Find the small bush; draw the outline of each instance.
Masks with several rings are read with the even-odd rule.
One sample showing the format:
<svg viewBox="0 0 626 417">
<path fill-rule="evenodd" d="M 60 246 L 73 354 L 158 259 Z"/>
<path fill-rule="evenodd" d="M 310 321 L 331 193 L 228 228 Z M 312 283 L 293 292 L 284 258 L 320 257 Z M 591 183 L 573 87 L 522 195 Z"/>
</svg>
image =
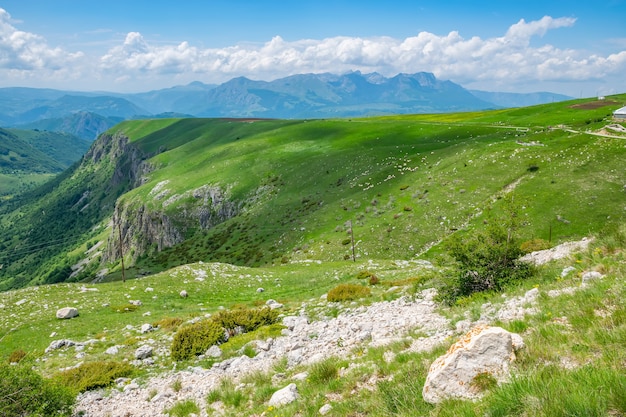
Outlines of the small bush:
<svg viewBox="0 0 626 417">
<path fill-rule="evenodd" d="M 344 245 L 349 245 L 351 243 L 352 239 L 350 238 L 346 238 L 342 240 L 341 244 Z"/>
<path fill-rule="evenodd" d="M 79 392 L 82 392 L 97 388 L 101 388 L 109 386 L 118 378 L 131 376 L 134 370 L 131 364 L 111 361 L 95 361 L 93 362 L 84 363 L 78 367 L 61 372 L 57 377 L 62 384 L 71 388 Z"/>
<path fill-rule="evenodd" d="M 177 361 L 189 359 L 196 355 L 203 354 L 210 346 L 224 341 L 225 337 L 224 329 L 219 324 L 212 320 L 203 320 L 203 321 L 180 328 L 175 335 L 171 347 L 171 355 L 173 360 Z"/>
<path fill-rule="evenodd" d="M 259 309 L 250 309 L 245 307 L 230 310 L 220 311 L 214 315 L 211 319 L 227 330 L 232 333 L 236 328 L 242 328 L 246 333 L 254 330 L 261 326 L 275 323 L 279 314 L 276 310 L 272 310 L 268 307 L 264 307 Z"/>
<path fill-rule="evenodd" d="M 330 290 L 327 295 L 327 300 L 331 302 L 339 302 L 360 299 L 368 296 L 372 293 L 369 288 L 360 285 L 350 284 L 341 284 L 336 287 Z"/>
<path fill-rule="evenodd" d="M 158 327 L 164 330 L 171 331 L 175 331 L 179 326 L 183 324 L 183 320 L 180 318 L 174 318 L 168 317 L 157 321 L 153 323 L 153 327 Z"/>
<path fill-rule="evenodd" d="M 14 366 L 0 363 L 0 416 L 42 416 L 63 417 L 71 415 L 75 397 L 71 390 L 53 381 L 45 379 L 28 367 L 18 365 Z"/>
<path fill-rule="evenodd" d="M 380 280 L 379 279 L 376 275 L 371 275 L 369 279 L 369 285 L 375 285 L 379 284 Z"/>
<path fill-rule="evenodd" d="M 357 279 L 365 279 L 369 278 L 373 275 L 374 275 L 371 271 L 367 270 L 361 270 L 356 276 Z"/>
<path fill-rule="evenodd" d="M 24 350 L 19 349 L 12 352 L 9 357 L 8 360 L 9 363 L 18 363 L 26 356 L 26 352 L 22 351 Z"/>
<path fill-rule="evenodd" d="M 549 242 L 545 240 L 541 239 L 534 239 L 523 242 L 520 246 L 520 250 L 525 253 L 530 253 L 536 251 L 545 250 L 550 248 L 551 246 Z"/>
</svg>

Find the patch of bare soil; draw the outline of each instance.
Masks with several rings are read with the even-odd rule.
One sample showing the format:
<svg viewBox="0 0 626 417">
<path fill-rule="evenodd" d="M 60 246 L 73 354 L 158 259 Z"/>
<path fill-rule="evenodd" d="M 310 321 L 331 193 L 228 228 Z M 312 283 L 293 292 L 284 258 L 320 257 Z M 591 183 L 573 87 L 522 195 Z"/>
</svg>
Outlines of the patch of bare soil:
<svg viewBox="0 0 626 417">
<path fill-rule="evenodd" d="M 610 100 L 598 100 L 594 101 L 585 103 L 577 104 L 569 106 L 571 108 L 580 109 L 584 110 L 595 109 L 607 106 L 620 104 L 618 102 Z"/>
</svg>

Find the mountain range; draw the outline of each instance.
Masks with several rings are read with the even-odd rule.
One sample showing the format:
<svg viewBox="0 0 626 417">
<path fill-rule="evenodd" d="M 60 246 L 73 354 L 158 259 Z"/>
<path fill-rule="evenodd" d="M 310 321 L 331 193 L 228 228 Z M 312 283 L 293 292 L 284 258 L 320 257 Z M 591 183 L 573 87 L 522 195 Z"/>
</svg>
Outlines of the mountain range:
<svg viewBox="0 0 626 417">
<path fill-rule="evenodd" d="M 566 100 L 571 97 L 550 93 L 514 94 L 468 90 L 453 82 L 440 80 L 430 73 L 401 74 L 388 78 L 377 73 L 363 74 L 357 71 L 340 75 L 330 74 L 299 74 L 271 81 L 257 81 L 240 76 L 217 86 L 196 82 L 186 85 L 139 93 L 86 92 L 14 87 L 0 89 L 0 126 L 55 131 L 73 134 L 83 139 L 93 140 L 101 133 L 123 120 L 168 117 L 225 117 L 248 118 L 315 118 L 358 117 L 390 114 L 441 113 L 525 106 Z"/>
</svg>

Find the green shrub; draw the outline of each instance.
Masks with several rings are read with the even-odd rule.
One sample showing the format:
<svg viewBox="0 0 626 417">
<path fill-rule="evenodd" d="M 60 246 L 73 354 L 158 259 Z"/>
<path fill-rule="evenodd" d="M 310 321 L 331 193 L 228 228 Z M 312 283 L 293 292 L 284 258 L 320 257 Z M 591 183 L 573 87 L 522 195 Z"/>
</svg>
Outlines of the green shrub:
<svg viewBox="0 0 626 417">
<path fill-rule="evenodd" d="M 75 397 L 71 390 L 53 381 L 45 379 L 28 367 L 19 365 L 15 366 L 0 363 L 0 416 L 25 416 L 58 417 L 71 415 Z"/>
<path fill-rule="evenodd" d="M 367 279 L 374 275 L 371 271 L 367 270 L 363 270 L 359 272 L 356 277 L 358 279 Z"/>
<path fill-rule="evenodd" d="M 19 349 L 12 352 L 9 357 L 8 360 L 9 363 L 19 363 L 27 354 L 23 350 Z"/>
<path fill-rule="evenodd" d="M 249 332 L 254 330 L 261 326 L 275 323 L 279 314 L 276 310 L 272 310 L 268 307 L 264 307 L 259 309 L 251 309 L 246 307 L 236 308 L 236 309 L 220 311 L 214 315 L 211 319 L 230 332 L 232 332 L 239 327 L 243 328 L 244 332 Z"/>
<path fill-rule="evenodd" d="M 79 367 L 63 371 L 57 375 L 58 380 L 64 385 L 69 387 L 79 392 L 82 392 L 93 389 L 106 387 L 110 385 L 118 378 L 131 376 L 134 370 L 131 364 L 112 361 L 95 361 L 81 364 Z"/>
<path fill-rule="evenodd" d="M 530 253 L 536 251 L 545 250 L 550 248 L 551 246 L 549 242 L 545 240 L 541 239 L 534 239 L 523 242 L 520 246 L 520 250 L 524 253 Z"/>
<path fill-rule="evenodd" d="M 529 263 L 518 262 L 518 258 L 522 255 L 521 247 L 516 242 L 514 234 L 519 226 L 519 218 L 518 209 L 511 197 L 507 197 L 504 202 L 505 206 L 505 215 L 499 218 L 492 219 L 484 230 L 477 230 L 471 234 L 462 236 L 456 235 L 448 242 L 447 247 L 450 254 L 458 263 L 458 273 L 456 279 L 448 282 L 442 290 L 442 296 L 446 301 L 453 302 L 460 297 L 467 296 L 477 292 L 492 291 L 501 291 L 507 284 L 530 277 L 535 271 Z"/>
<path fill-rule="evenodd" d="M 177 361 L 189 359 L 196 355 L 202 354 L 211 346 L 220 342 L 224 341 L 224 329 L 219 324 L 212 320 L 204 320 L 197 323 L 185 326 L 179 329 L 175 335 L 171 347 L 171 358 Z"/>
<path fill-rule="evenodd" d="M 336 287 L 330 290 L 327 295 L 327 300 L 331 302 L 339 302 L 360 299 L 369 296 L 371 293 L 370 288 L 359 285 L 351 284 L 341 284 Z"/>
</svg>

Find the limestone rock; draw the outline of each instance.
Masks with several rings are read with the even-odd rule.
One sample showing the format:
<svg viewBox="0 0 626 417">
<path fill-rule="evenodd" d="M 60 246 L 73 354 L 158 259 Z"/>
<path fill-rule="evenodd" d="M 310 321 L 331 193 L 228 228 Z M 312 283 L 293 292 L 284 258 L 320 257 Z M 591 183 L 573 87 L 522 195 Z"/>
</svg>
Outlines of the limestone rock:
<svg viewBox="0 0 626 417">
<path fill-rule="evenodd" d="M 78 316 L 79 314 L 77 309 L 73 307 L 66 307 L 59 309 L 56 313 L 56 317 L 60 319 L 70 319 Z"/>
<path fill-rule="evenodd" d="M 270 399 L 268 404 L 275 407 L 289 404 L 297 400 L 299 395 L 298 394 L 297 386 L 293 382 L 287 386 L 275 392 Z"/>
<path fill-rule="evenodd" d="M 143 334 L 153 331 L 154 329 L 152 325 L 148 323 L 142 324 L 140 332 Z"/>
<path fill-rule="evenodd" d="M 326 415 L 331 412 L 333 407 L 330 404 L 326 404 L 319 409 L 319 414 L 322 415 Z"/>
<path fill-rule="evenodd" d="M 465 399 L 472 399 L 480 397 L 481 393 L 474 388 L 472 383 L 477 375 L 487 373 L 494 377 L 498 382 L 506 380 L 509 375 L 509 365 L 515 359 L 514 346 L 522 348 L 523 342 L 520 337 L 498 327 L 491 327 L 482 325 L 474 328 L 449 348 L 446 354 L 438 358 L 431 364 L 422 393 L 424 400 L 430 403 L 438 403 L 448 398 Z"/>
<path fill-rule="evenodd" d="M 271 310 L 283 308 L 284 306 L 284 305 L 272 299 L 270 299 L 266 301 L 266 304 Z"/>
<path fill-rule="evenodd" d="M 186 290 L 182 290 L 180 293 L 180 297 L 185 298 L 189 297 L 188 296 L 188 294 Z"/>
<path fill-rule="evenodd" d="M 585 285 L 594 280 L 600 279 L 604 277 L 603 276 L 600 272 L 594 271 L 588 271 L 583 273 L 582 278 L 582 284 Z"/>
<path fill-rule="evenodd" d="M 70 340 L 64 339 L 60 339 L 62 340 L 56 340 L 51 342 L 49 346 L 45 350 L 46 353 L 50 352 L 50 351 L 59 349 L 63 347 L 68 347 L 77 345 L 76 344 L 76 343 Z"/>
<path fill-rule="evenodd" d="M 141 345 L 135 352 L 135 358 L 139 360 L 142 360 L 152 356 L 153 352 L 153 348 L 151 346 L 147 345 Z"/>
<path fill-rule="evenodd" d="M 213 358 L 218 358 L 222 356 L 222 351 L 217 345 L 213 345 L 206 351 L 205 356 Z"/>
</svg>

